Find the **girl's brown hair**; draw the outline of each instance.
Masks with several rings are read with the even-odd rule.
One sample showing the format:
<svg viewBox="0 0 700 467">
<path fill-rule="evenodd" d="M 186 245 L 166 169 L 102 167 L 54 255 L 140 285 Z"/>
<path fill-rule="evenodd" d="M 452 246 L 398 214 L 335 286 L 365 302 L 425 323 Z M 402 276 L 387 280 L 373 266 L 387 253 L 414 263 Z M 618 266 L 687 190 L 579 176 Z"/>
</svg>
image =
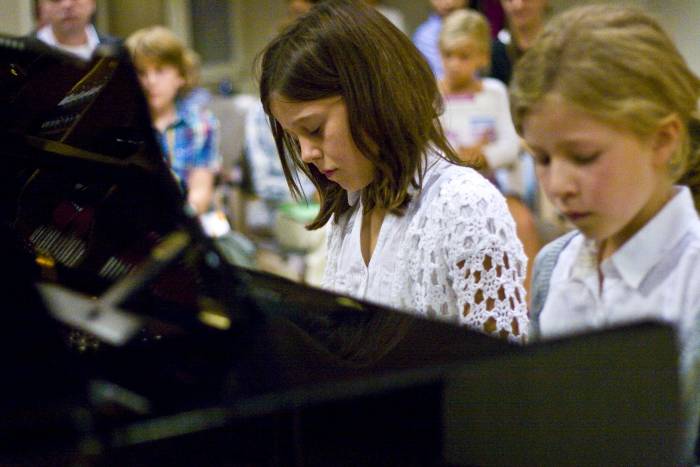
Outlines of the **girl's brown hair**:
<svg viewBox="0 0 700 467">
<path fill-rule="evenodd" d="M 408 38 L 373 8 L 362 1 L 346 0 L 331 0 L 321 2 L 278 35 L 257 58 L 260 65 L 260 97 L 269 118 L 286 178 L 293 193 L 301 197 L 298 180 L 294 176 L 293 166 L 298 167 L 311 178 L 319 193 L 321 208 L 318 216 L 307 228 L 314 229 L 324 226 L 334 213 L 336 219 L 349 209 L 347 194 L 340 186 L 328 180 L 313 166 L 302 162 L 298 142 L 283 130 L 270 111 L 270 100 L 275 96 L 298 102 L 341 96 L 347 106 L 349 126 L 353 140 L 363 154 L 376 168 L 375 178 L 361 193 L 365 211 L 378 206 L 400 215 L 410 199 L 409 188 L 421 188 L 429 154 L 433 149 L 442 157 L 458 163 L 458 159 L 446 139 L 438 118 L 443 106 L 435 79 L 427 63 Z"/>
<path fill-rule="evenodd" d="M 516 66 L 510 89 L 512 115 L 517 129 L 521 133 L 523 121 L 531 110 L 548 94 L 556 93 L 601 121 L 632 131 L 642 138 L 651 134 L 666 117 L 676 114 L 684 124 L 681 143 L 669 163 L 669 173 L 673 180 L 688 184 L 693 192 L 697 208 L 700 194 L 700 122 L 697 102 L 700 97 L 700 80 L 689 68 L 669 37 L 654 19 L 636 8 L 613 5 L 589 5 L 568 10 L 551 21 L 533 46 L 525 53 Z"/>
</svg>

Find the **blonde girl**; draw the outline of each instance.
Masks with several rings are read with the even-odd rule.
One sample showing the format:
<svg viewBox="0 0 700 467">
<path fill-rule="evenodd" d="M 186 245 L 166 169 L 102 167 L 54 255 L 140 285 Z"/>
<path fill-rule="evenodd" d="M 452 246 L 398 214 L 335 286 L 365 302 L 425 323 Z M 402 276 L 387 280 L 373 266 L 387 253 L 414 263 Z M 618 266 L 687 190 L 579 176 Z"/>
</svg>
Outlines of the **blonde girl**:
<svg viewBox="0 0 700 467">
<path fill-rule="evenodd" d="M 686 419 L 684 462 L 691 460 L 698 425 L 700 378 L 700 224 L 691 193 L 699 188 L 677 184 L 687 174 L 697 174 L 700 84 L 668 36 L 653 18 L 634 8 L 611 5 L 575 7 L 552 21 L 518 64 L 511 85 L 512 112 L 516 126 L 532 151 L 540 184 L 553 205 L 577 227 L 577 231 L 543 248 L 535 264 L 531 316 L 531 335 L 548 338 L 651 319 L 669 323 L 677 330 Z"/>
</svg>

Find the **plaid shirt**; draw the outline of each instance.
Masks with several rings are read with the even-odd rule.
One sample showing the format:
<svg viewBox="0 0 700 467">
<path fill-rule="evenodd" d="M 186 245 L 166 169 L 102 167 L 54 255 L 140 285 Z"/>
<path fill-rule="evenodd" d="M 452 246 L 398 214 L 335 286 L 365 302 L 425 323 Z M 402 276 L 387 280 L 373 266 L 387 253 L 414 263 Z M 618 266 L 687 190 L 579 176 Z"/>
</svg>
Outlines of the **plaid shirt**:
<svg viewBox="0 0 700 467">
<path fill-rule="evenodd" d="M 219 150 L 220 130 L 219 123 L 215 116 L 207 109 L 192 106 L 185 106 L 178 103 L 176 120 L 166 128 L 164 132 L 156 132 L 162 150 L 172 170 L 181 182 L 185 184 L 188 178 L 189 170 L 195 167 L 205 167 L 215 172 L 219 170 L 221 162 L 221 156 Z"/>
</svg>

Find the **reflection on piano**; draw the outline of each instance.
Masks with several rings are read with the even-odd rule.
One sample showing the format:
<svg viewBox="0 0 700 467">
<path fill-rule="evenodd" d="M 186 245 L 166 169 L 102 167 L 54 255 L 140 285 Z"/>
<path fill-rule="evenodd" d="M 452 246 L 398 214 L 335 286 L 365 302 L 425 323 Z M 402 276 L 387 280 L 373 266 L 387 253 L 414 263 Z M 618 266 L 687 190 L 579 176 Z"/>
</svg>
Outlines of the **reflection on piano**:
<svg viewBox="0 0 700 467">
<path fill-rule="evenodd" d="M 0 404 L 0 464 L 193 465 L 367 465 L 509 464 L 559 460 L 622 462 L 672 460 L 677 439 L 673 334 L 665 327 L 647 325 L 525 350 L 453 325 L 426 320 L 228 264 L 192 214 L 155 141 L 146 104 L 130 62 L 121 50 L 100 50 L 87 64 L 31 40 L 0 37 L 0 130 L 2 145 L 0 228 L 8 276 L 2 345 L 3 373 L 8 396 Z M 669 400 L 662 408 L 626 388 L 633 377 L 643 392 L 654 376 L 670 383 L 665 389 L 655 388 L 656 400 Z M 615 362 L 603 358 L 614 350 Z"/>
</svg>

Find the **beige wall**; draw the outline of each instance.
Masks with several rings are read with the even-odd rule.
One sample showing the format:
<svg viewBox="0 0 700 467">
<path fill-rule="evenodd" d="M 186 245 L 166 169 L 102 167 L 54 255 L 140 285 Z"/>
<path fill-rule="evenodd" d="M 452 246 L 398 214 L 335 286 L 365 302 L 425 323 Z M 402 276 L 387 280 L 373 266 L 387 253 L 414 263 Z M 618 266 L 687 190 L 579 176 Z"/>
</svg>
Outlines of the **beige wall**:
<svg viewBox="0 0 700 467">
<path fill-rule="evenodd" d="M 162 24 L 165 17 L 165 12 L 163 4 L 163 0 L 119 0 L 117 1 L 105 2 L 107 11 L 106 15 L 108 24 L 107 28 L 110 34 L 124 38 L 138 29 L 156 24 Z"/>
<path fill-rule="evenodd" d="M 698 33 L 700 26 L 700 1 L 696 0 L 649 0 L 650 8 L 657 16 L 662 24 L 673 38 L 681 52 L 687 60 L 689 65 L 696 73 L 700 75 L 700 34 Z"/>
<path fill-rule="evenodd" d="M 15 35 L 23 35 L 29 33 L 34 27 L 32 4 L 31 0 L 0 0 L 0 33 Z"/>
<path fill-rule="evenodd" d="M 240 48 L 241 58 L 238 62 L 239 87 L 243 92 L 255 93 L 256 85 L 252 68 L 254 59 L 274 35 L 280 22 L 284 18 L 286 10 L 286 0 L 240 0 L 242 21 L 239 23 L 242 31 Z"/>
</svg>

